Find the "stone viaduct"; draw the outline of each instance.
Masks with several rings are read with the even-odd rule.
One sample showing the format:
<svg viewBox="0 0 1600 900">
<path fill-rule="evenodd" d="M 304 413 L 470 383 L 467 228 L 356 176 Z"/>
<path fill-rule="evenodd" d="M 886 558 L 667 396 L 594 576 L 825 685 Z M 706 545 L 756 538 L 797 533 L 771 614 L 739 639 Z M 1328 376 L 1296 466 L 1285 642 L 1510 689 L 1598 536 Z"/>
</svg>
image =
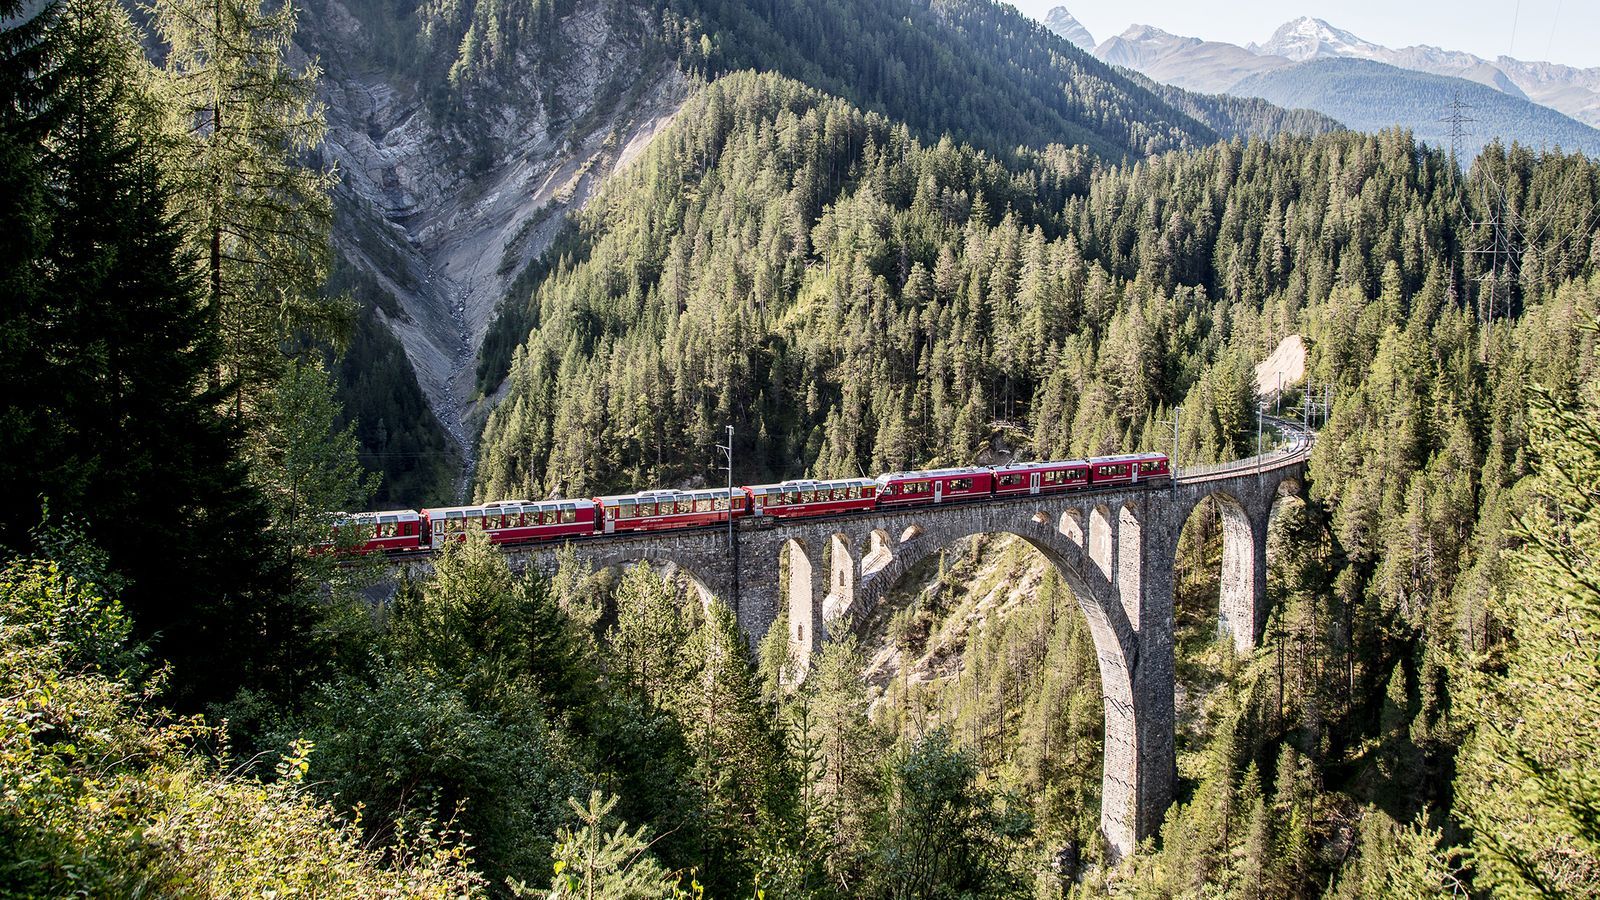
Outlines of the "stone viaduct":
<svg viewBox="0 0 1600 900">
<path fill-rule="evenodd" d="M 1292 429 L 1288 448 L 1202 473 L 1186 473 L 1172 483 L 936 506 L 801 521 L 743 520 L 731 544 L 725 529 L 706 529 L 683 533 L 599 537 L 573 542 L 579 558 L 599 569 L 641 561 L 675 565 L 705 594 L 728 599 L 749 642 L 759 643 L 787 606 L 790 649 L 802 667 L 827 636 L 829 626 L 858 622 L 914 565 L 970 535 L 1002 533 L 1018 536 L 1042 552 L 1078 599 L 1096 645 L 1103 695 L 1105 736 L 1101 828 L 1115 858 L 1130 852 L 1158 829 L 1175 789 L 1174 565 L 1181 528 L 1198 503 L 1214 497 L 1222 510 L 1224 546 L 1219 625 L 1242 651 L 1255 646 L 1266 620 L 1266 540 L 1269 518 L 1279 496 L 1299 492 L 1312 438 Z M 556 546 L 508 548 L 513 567 L 554 568 Z M 788 548 L 787 584 L 780 584 L 780 553 Z"/>
</svg>

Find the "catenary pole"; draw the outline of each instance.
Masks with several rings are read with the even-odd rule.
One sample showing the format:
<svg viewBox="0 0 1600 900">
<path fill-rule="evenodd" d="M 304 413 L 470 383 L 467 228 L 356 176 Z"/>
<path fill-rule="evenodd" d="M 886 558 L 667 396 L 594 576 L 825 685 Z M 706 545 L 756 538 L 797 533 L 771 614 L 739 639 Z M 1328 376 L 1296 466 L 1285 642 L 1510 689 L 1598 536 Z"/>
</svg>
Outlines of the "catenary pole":
<svg viewBox="0 0 1600 900">
<path fill-rule="evenodd" d="M 1171 459 L 1171 479 L 1173 492 L 1176 493 L 1177 483 L 1179 475 L 1178 459 L 1180 431 L 1180 421 L 1182 409 L 1181 405 L 1174 408 L 1173 415 L 1173 447 Z"/>
<path fill-rule="evenodd" d="M 727 473 L 728 533 L 728 543 L 731 551 L 733 544 L 734 536 L 733 465 L 733 437 L 734 429 L 731 424 L 726 427 L 727 443 L 724 448 L 727 458 Z"/>
</svg>

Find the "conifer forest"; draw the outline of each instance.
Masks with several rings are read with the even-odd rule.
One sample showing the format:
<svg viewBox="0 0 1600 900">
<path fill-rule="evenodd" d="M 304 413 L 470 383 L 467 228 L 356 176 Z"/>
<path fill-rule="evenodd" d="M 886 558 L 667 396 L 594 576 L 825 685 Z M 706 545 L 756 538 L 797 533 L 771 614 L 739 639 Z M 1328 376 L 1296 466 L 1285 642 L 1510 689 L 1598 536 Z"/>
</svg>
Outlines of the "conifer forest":
<svg viewBox="0 0 1600 900">
<path fill-rule="evenodd" d="M 1361 133 L 1319 112 L 1176 88 L 1101 62 L 997 0 L 0 0 L 0 897 L 1009 898 L 1596 897 L 1600 885 L 1600 163 L 1506 134 L 1469 160 L 1398 127 Z M 1107 700 L 1091 624 L 1052 560 L 1015 534 L 979 533 L 939 548 L 797 662 L 786 604 L 762 635 L 673 564 L 594 565 L 569 542 L 551 567 L 521 566 L 482 530 L 411 556 L 356 551 L 350 513 L 561 499 L 1159 451 L 1186 469 L 1247 459 L 1285 437 L 1278 421 L 1315 432 L 1301 491 L 1276 503 L 1267 535 L 1266 626 L 1251 650 L 1219 633 L 1225 510 L 1206 500 L 1183 523 L 1174 575 L 1176 791 L 1157 828 L 1123 855 L 1100 828 Z M 506 200 L 489 179 L 548 162 L 560 196 L 511 218 L 470 279 L 493 303 L 416 311 L 454 269 L 415 262 Z M 396 204 L 437 196 L 459 205 L 443 226 L 414 232 Z M 367 135 L 394 94 L 414 144 Z M 1303 348 L 1303 367 L 1260 369 L 1285 347 Z"/>
</svg>

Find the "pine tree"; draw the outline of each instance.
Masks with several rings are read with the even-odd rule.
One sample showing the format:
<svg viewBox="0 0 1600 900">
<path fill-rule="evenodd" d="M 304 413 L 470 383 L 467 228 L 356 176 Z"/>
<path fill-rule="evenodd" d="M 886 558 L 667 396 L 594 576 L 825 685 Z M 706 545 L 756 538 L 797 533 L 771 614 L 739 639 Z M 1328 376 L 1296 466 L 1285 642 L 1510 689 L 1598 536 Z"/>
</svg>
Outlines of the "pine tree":
<svg viewBox="0 0 1600 900">
<path fill-rule="evenodd" d="M 248 454 L 251 471 L 274 510 L 274 523 L 301 547 L 329 538 L 331 522 L 326 514 L 336 511 L 363 508 L 374 487 L 360 465 L 354 423 L 334 431 L 340 412 L 333 385 L 318 359 L 292 360 L 279 380 L 272 385 L 261 406 L 259 424 L 252 434 Z"/>
<path fill-rule="evenodd" d="M 267 10 L 259 0 L 156 0 L 152 7 L 154 27 L 165 47 L 165 92 L 175 118 L 169 158 L 175 169 L 175 207 L 192 229 L 193 246 L 202 264 L 205 296 L 222 336 L 216 383 L 229 388 L 232 414 L 242 422 L 254 417 L 255 405 L 282 370 L 284 341 L 303 331 L 325 338 L 342 335 L 349 318 L 345 303 L 322 292 L 329 265 L 330 195 L 337 175 L 306 166 L 306 157 L 316 152 L 325 132 L 323 109 L 315 94 L 320 71 L 313 62 L 298 72 L 287 63 L 299 11 L 292 2 Z"/>
<path fill-rule="evenodd" d="M 144 61 L 126 13 L 103 0 L 74 0 L 43 21 L 56 51 L 54 69 L 28 87 L 41 93 L 31 108 L 49 111 L 49 124 L 38 138 L 36 164 L 47 187 L 33 223 L 16 223 L 22 235 L 42 225 L 49 236 L 25 267 L 51 328 L 39 338 L 40 365 L 29 401 L 40 414 L 22 441 L 49 454 L 45 460 L 21 456 L 29 474 L 6 500 L 6 524 L 15 530 L 39 521 L 46 503 L 52 514 L 79 519 L 131 586 L 125 599 L 141 636 L 160 635 L 158 647 L 185 676 L 174 682 L 182 702 L 224 698 L 251 676 L 265 689 L 296 677 L 317 654 L 306 634 L 309 608 L 291 593 L 284 558 L 261 533 L 266 510 L 243 476 L 233 432 L 212 412 L 219 398 L 204 391 L 204 377 L 218 357 L 214 323 L 201 306 L 180 229 L 170 216 L 154 130 L 159 109 L 145 90 Z"/>
<path fill-rule="evenodd" d="M 650 900 L 677 896 L 678 879 L 671 876 L 649 852 L 651 841 L 644 825 L 631 832 L 624 823 L 607 832 L 606 826 L 618 801 L 615 796 L 605 797 L 597 790 L 592 792 L 587 805 L 569 797 L 569 803 L 578 822 L 577 827 L 562 827 L 552 852 L 555 860 L 554 871 L 548 893 L 536 892 L 523 883 L 513 883 L 513 895 L 520 897 L 574 898 L 578 900 Z"/>
<path fill-rule="evenodd" d="M 1524 545 L 1512 554 L 1505 596 L 1498 609 L 1515 636 L 1502 675 L 1482 674 L 1470 681 L 1463 707 L 1474 710 L 1475 731 L 1464 748 L 1457 786 L 1460 815 L 1473 830 L 1469 849 L 1477 875 L 1474 885 L 1510 897 L 1591 895 L 1600 890 L 1600 791 L 1592 763 L 1600 754 L 1600 593 L 1600 497 L 1600 393 L 1591 382 L 1576 403 L 1536 392 L 1531 443 L 1539 458 L 1530 485 L 1533 502 L 1516 529 Z"/>
</svg>

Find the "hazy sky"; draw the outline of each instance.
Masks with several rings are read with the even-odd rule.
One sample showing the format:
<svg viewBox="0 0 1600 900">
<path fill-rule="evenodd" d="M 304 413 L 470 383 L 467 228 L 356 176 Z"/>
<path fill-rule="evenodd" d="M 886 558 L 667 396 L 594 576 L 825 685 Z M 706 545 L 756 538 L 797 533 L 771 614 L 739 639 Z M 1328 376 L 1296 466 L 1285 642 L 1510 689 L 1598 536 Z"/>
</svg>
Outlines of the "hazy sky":
<svg viewBox="0 0 1600 900">
<path fill-rule="evenodd" d="M 1503 54 L 1526 60 L 1545 60 L 1587 67 L 1600 66 L 1600 0 L 1323 0 L 1022 0 L 1009 0 L 1026 13 L 1040 19 L 1051 7 L 1063 5 L 1100 41 L 1124 31 L 1130 24 L 1148 24 L 1176 34 L 1237 43 L 1264 42 L 1280 24 L 1303 15 L 1316 17 L 1374 43 L 1396 48 L 1421 43 L 1469 52 L 1491 59 Z"/>
</svg>

